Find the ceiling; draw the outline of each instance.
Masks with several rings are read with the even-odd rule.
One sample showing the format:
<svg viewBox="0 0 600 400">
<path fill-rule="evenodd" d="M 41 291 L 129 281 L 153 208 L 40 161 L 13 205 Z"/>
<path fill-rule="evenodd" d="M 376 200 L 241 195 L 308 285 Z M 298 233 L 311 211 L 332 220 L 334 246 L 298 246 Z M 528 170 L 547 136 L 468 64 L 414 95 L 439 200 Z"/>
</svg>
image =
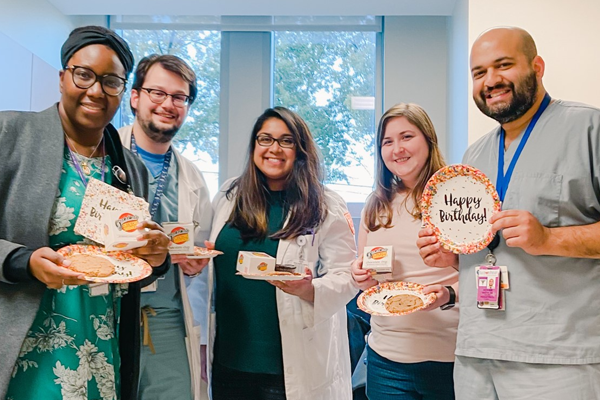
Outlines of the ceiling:
<svg viewBox="0 0 600 400">
<path fill-rule="evenodd" d="M 93 2 L 77 0 L 47 0 L 65 15 L 193 15 L 218 16 L 243 15 L 254 16 L 258 15 L 281 16 L 360 16 L 368 15 L 381 16 L 422 15 L 452 15 L 456 0 L 374 0 L 370 1 L 360 0 L 280 0 L 276 1 L 270 0 L 173 0 L 168 2 L 164 0 L 106 0 Z"/>
</svg>

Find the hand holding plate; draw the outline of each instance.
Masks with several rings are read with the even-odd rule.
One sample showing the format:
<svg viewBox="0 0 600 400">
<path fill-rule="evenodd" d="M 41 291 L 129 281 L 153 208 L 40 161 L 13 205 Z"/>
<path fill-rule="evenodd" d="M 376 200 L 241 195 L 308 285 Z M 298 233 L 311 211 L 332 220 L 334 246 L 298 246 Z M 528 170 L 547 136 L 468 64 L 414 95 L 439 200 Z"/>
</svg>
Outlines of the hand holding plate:
<svg viewBox="0 0 600 400">
<path fill-rule="evenodd" d="M 75 272 L 60 266 L 63 262 L 68 263 L 64 257 L 48 247 L 42 247 L 33 252 L 29 261 L 29 269 L 33 276 L 49 288 L 54 289 L 59 289 L 64 285 L 83 285 L 89 283 L 81 273 Z"/>
<path fill-rule="evenodd" d="M 416 244 L 419 249 L 419 253 L 425 264 L 432 267 L 444 268 L 450 266 L 458 270 L 458 256 L 450 251 L 443 248 L 431 228 L 424 228 L 419 231 Z"/>
<path fill-rule="evenodd" d="M 429 311 L 434 310 L 445 304 L 449 301 L 450 297 L 449 290 L 445 286 L 438 284 L 424 286 L 423 290 L 423 294 L 435 293 L 436 297 L 436 300 L 422 309 L 424 311 Z"/>
<path fill-rule="evenodd" d="M 271 284 L 275 286 L 285 292 L 291 295 L 294 295 L 310 303 L 314 303 L 314 287 L 312 284 L 312 278 L 313 280 L 312 272 L 309 268 L 305 268 L 305 276 L 303 279 L 292 281 L 267 281 Z"/>
<path fill-rule="evenodd" d="M 549 253 L 544 249 L 550 235 L 550 228 L 544 227 L 537 218 L 527 211 L 521 210 L 507 210 L 496 213 L 491 219 L 493 233 L 502 230 L 502 234 L 508 247 L 520 247 L 526 252 L 532 255 L 541 255 Z"/>
</svg>

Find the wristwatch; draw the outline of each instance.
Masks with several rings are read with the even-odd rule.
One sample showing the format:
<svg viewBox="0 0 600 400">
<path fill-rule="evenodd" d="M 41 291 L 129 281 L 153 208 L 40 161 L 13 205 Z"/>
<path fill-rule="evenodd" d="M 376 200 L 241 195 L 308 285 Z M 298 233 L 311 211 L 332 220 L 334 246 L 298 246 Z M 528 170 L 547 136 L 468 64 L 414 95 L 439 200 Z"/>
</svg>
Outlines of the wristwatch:
<svg viewBox="0 0 600 400">
<path fill-rule="evenodd" d="M 441 306 L 440 307 L 441 310 L 448 310 L 454 307 L 455 306 L 456 298 L 456 293 L 454 289 L 450 286 L 444 286 L 448 289 L 449 295 L 449 301 L 445 304 Z"/>
</svg>

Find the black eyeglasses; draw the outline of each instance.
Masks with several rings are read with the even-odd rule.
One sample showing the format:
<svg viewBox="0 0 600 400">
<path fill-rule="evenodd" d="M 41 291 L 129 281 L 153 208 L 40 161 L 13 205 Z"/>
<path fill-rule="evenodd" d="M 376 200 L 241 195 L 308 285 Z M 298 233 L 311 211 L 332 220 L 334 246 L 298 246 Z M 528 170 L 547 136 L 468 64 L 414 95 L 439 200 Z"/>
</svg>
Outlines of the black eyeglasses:
<svg viewBox="0 0 600 400">
<path fill-rule="evenodd" d="M 276 141 L 281 148 L 291 148 L 295 147 L 296 143 L 292 136 L 283 136 L 278 139 L 272 137 L 272 136 L 265 134 L 261 134 L 256 136 L 256 141 L 260 146 L 265 147 L 270 147 Z"/>
<path fill-rule="evenodd" d="M 73 65 L 65 67 L 65 70 L 71 70 L 73 82 L 79 89 L 88 89 L 93 86 L 96 82 L 100 82 L 103 92 L 110 96 L 118 96 L 124 91 L 127 80 L 118 76 L 110 74 L 99 76 L 92 70 L 88 68 L 80 66 Z"/>
<path fill-rule="evenodd" d="M 141 89 L 148 93 L 149 97 L 152 102 L 157 104 L 161 104 L 165 101 L 167 97 L 171 97 L 174 106 L 179 107 L 183 107 L 189 104 L 191 100 L 189 96 L 181 94 L 170 94 L 158 89 L 144 88 L 143 87 L 139 89 Z"/>
</svg>

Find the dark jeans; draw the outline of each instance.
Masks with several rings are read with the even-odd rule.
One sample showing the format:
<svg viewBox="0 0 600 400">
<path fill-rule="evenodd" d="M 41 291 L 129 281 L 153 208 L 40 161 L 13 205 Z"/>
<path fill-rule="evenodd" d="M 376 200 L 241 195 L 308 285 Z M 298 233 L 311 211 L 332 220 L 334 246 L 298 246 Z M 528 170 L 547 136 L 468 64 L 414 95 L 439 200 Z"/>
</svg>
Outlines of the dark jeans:
<svg viewBox="0 0 600 400">
<path fill-rule="evenodd" d="M 414 400 L 454 400 L 453 368 L 454 362 L 435 362 L 431 361 L 416 363 L 397 363 L 383 357 L 368 347 L 367 364 L 367 375 L 366 394 L 370 400 L 387 400 L 391 399 Z"/>
<path fill-rule="evenodd" d="M 264 374 L 239 371 L 227 368 L 214 363 L 212 373 L 212 395 L 213 400 L 285 400 L 286 398 L 284 379 L 283 375 Z"/>
</svg>

